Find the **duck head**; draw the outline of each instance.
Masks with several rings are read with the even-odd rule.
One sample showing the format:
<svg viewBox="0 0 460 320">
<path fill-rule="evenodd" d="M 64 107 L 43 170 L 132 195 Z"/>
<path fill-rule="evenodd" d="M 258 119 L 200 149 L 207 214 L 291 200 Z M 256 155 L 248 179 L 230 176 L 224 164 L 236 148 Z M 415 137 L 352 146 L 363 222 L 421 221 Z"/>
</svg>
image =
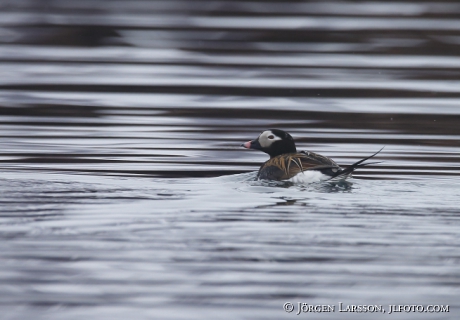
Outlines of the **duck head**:
<svg viewBox="0 0 460 320">
<path fill-rule="evenodd" d="M 291 135 L 284 131 L 277 129 L 273 129 L 262 132 L 257 139 L 253 140 L 247 142 L 242 144 L 243 147 L 250 149 L 260 150 L 268 154 L 272 158 L 284 154 L 289 153 L 293 153 L 297 152 L 295 144 L 293 139 Z"/>
</svg>

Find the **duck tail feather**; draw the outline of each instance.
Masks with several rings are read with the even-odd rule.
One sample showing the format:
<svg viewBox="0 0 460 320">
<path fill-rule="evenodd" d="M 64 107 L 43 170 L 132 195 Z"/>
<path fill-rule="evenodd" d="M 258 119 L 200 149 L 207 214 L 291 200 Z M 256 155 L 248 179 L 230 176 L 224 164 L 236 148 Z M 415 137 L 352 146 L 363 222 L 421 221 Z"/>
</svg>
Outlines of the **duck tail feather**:
<svg viewBox="0 0 460 320">
<path fill-rule="evenodd" d="M 378 154 L 383 150 L 385 146 L 380 149 L 380 150 L 373 154 L 369 156 L 358 161 L 344 169 L 337 172 L 332 178 L 335 178 L 339 176 L 346 176 L 350 174 L 358 168 L 366 166 L 372 164 L 381 163 L 381 161 L 379 162 L 363 163 L 363 162 L 372 158 Z"/>
</svg>

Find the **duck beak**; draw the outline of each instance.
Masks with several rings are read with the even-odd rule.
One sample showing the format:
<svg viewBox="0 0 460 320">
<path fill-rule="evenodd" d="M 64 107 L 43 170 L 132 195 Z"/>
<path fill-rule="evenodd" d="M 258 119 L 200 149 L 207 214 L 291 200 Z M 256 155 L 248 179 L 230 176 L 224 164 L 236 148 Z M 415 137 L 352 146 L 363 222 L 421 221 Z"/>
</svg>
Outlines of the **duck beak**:
<svg viewBox="0 0 460 320">
<path fill-rule="evenodd" d="M 261 148 L 260 144 L 258 140 L 254 140 L 246 142 L 241 145 L 242 146 L 245 148 L 249 149 L 253 149 L 260 150 Z"/>
<path fill-rule="evenodd" d="M 251 141 L 247 141 L 249 142 L 246 142 L 240 145 L 243 146 L 245 148 L 250 149 L 251 147 Z"/>
</svg>

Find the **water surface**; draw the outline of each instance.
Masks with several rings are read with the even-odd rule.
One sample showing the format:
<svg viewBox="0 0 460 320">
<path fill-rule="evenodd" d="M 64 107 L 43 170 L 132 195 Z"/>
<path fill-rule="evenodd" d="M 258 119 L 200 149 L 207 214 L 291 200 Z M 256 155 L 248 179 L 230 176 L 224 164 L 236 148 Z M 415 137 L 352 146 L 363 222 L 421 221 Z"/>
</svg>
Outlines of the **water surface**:
<svg viewBox="0 0 460 320">
<path fill-rule="evenodd" d="M 209 319 L 280 319 L 298 317 L 336 318 L 457 319 L 460 311 L 459 225 L 460 95 L 460 6 L 456 1 L 422 2 L 198 1 L 23 1 L 0 3 L 0 158 L 2 169 L 0 177 L 0 260 L 0 308 L 5 319 Z M 346 166 L 385 147 L 377 160 L 383 162 L 361 169 L 347 184 L 292 185 L 255 181 L 256 171 L 267 155 L 241 148 L 241 143 L 253 139 L 267 128 L 281 128 L 293 134 L 299 149 L 321 153 Z M 298 302 L 314 305 L 362 304 L 383 305 L 449 305 L 451 312 L 437 313 L 360 314 L 340 312 L 296 315 Z M 297 306 L 292 314 L 282 310 L 286 301 Z"/>
</svg>

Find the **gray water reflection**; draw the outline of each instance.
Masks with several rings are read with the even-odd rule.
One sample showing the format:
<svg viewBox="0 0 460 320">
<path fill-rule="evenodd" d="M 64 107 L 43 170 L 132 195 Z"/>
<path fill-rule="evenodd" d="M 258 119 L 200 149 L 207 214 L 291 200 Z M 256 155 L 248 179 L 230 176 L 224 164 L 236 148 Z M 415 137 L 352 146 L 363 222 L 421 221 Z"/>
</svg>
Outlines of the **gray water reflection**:
<svg viewBox="0 0 460 320">
<path fill-rule="evenodd" d="M 334 304 L 391 304 L 450 305 L 449 313 L 402 313 L 380 316 L 398 319 L 457 319 L 459 314 L 459 166 L 460 4 L 456 1 L 431 2 L 279 1 L 39 1 L 0 1 L 0 202 L 0 260 L 0 308 L 5 319 L 207 319 L 277 319 L 297 316 L 283 311 L 283 303 Z M 359 170 L 348 184 L 294 185 L 255 181 L 255 172 L 267 155 L 240 149 L 239 145 L 268 128 L 280 128 L 292 133 L 300 149 L 323 153 L 345 166 L 384 147 L 377 164 Z M 325 319 L 368 319 L 370 314 L 338 313 L 300 314 Z"/>
<path fill-rule="evenodd" d="M 287 301 L 306 301 L 311 304 L 366 303 L 392 304 L 396 303 L 449 304 L 455 313 L 458 307 L 458 210 L 453 210 L 459 195 L 457 181 L 374 181 L 358 180 L 350 187 L 335 192 L 315 186 L 285 188 L 244 181 L 252 176 L 230 176 L 226 178 L 180 180 L 99 178 L 97 184 L 91 176 L 70 176 L 47 174 L 26 174 L 22 176 L 10 173 L 1 182 L 3 208 L 1 232 L 5 240 L 2 245 L 3 258 L 9 262 L 1 268 L 3 302 L 21 313 L 21 305 L 40 307 L 61 306 L 56 318 L 90 316 L 124 318 L 134 309 L 139 316 L 178 319 L 214 315 L 229 312 L 234 316 L 241 316 L 278 318 L 283 317 L 282 304 Z M 16 197 L 22 197 L 29 191 L 27 202 L 14 201 Z M 56 316 L 52 308 L 44 312 L 43 317 Z M 338 315 L 323 315 L 331 320 Z M 453 190 L 449 195 L 444 193 L 447 188 Z M 357 315 L 342 315 L 351 319 Z"/>
</svg>

